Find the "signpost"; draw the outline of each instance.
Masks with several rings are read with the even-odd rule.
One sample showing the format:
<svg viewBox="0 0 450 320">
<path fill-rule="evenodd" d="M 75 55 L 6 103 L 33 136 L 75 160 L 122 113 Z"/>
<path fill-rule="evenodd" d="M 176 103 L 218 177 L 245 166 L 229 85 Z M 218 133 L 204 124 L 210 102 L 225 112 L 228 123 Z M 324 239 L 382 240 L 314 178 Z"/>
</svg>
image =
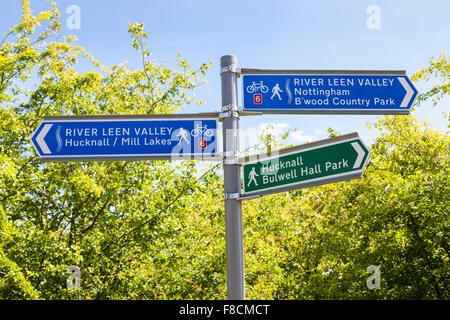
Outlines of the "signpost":
<svg viewBox="0 0 450 320">
<path fill-rule="evenodd" d="M 223 145 L 225 157 L 223 161 L 224 179 L 225 224 L 226 242 L 227 280 L 227 295 L 229 300 L 245 300 L 244 260 L 243 232 L 242 223 L 242 203 L 239 199 L 241 188 L 241 169 L 238 162 L 239 144 L 239 115 L 237 111 L 237 74 L 236 70 L 237 66 L 237 58 L 232 55 L 222 56 L 220 61 L 221 65 L 222 112 L 223 134 Z"/>
<path fill-rule="evenodd" d="M 244 107 L 243 111 L 270 113 L 336 114 L 409 114 L 412 105 L 417 95 L 416 89 L 403 71 L 352 71 L 278 70 L 242 69 L 242 88 Z"/>
<path fill-rule="evenodd" d="M 45 117 L 31 137 L 31 141 L 42 161 L 130 160 L 223 159 L 227 273 L 227 295 L 230 300 L 245 300 L 244 255 L 242 220 L 242 200 L 283 191 L 360 177 L 369 160 L 370 152 L 358 135 L 354 133 L 290 148 L 267 154 L 239 158 L 239 120 L 237 78 L 242 74 L 243 111 L 246 115 L 265 113 L 336 114 L 408 114 L 418 93 L 404 71 L 342 71 L 237 69 L 237 57 L 230 55 L 221 57 L 222 108 L 220 113 L 160 115 L 60 116 Z M 222 122 L 223 153 L 218 152 L 217 137 L 219 118 Z M 241 190 L 241 165 L 242 169 L 244 191 Z"/>
<path fill-rule="evenodd" d="M 368 161 L 370 152 L 356 132 L 334 138 L 323 140 L 286 149 L 277 152 L 250 157 L 241 158 L 240 161 L 243 165 L 244 185 L 243 199 L 310 186 L 328 183 L 360 177 Z"/>
<path fill-rule="evenodd" d="M 61 116 L 45 117 L 32 136 L 31 140 L 37 152 L 43 161 L 75 161 L 98 160 L 131 160 L 164 159 L 170 160 L 188 158 L 203 159 L 218 158 L 217 141 L 218 113 L 210 114 L 146 115 L 90 116 Z"/>
</svg>

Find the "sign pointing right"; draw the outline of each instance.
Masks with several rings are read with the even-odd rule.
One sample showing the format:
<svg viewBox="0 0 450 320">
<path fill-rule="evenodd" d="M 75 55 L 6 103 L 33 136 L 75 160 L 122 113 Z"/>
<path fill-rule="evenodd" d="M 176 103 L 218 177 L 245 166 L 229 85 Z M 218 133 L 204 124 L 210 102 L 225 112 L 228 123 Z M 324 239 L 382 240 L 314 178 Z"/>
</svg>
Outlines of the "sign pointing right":
<svg viewBox="0 0 450 320">
<path fill-rule="evenodd" d="M 356 132 L 334 138 L 319 141 L 312 143 L 281 150 L 277 152 L 239 159 L 243 163 L 244 181 L 244 191 L 242 198 L 257 196 L 310 186 L 361 177 L 370 156 L 370 152 Z"/>
<path fill-rule="evenodd" d="M 416 89 L 403 71 L 325 70 L 274 70 L 242 69 L 242 87 L 244 106 L 244 111 L 270 113 L 329 114 L 409 114 L 411 108 L 418 93 Z"/>
</svg>

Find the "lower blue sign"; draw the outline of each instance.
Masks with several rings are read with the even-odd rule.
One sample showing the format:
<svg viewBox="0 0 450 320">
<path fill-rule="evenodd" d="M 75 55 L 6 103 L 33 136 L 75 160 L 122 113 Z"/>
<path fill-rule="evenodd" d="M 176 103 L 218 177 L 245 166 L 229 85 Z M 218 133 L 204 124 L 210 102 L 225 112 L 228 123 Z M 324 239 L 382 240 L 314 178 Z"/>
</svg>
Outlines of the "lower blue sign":
<svg viewBox="0 0 450 320">
<path fill-rule="evenodd" d="M 243 88 L 244 111 L 258 111 L 270 113 L 326 113 L 381 114 L 408 114 L 418 92 L 404 73 L 394 72 L 383 74 L 371 74 L 367 71 L 352 71 L 356 74 L 348 74 L 344 71 L 340 74 L 263 74 L 264 70 L 259 74 L 244 74 L 242 78 Z"/>
<path fill-rule="evenodd" d="M 31 141 L 42 160 L 49 161 L 115 160 L 173 159 L 172 160 L 187 158 L 196 159 L 217 158 L 217 116 L 182 115 L 174 117 L 130 116 L 116 117 L 118 116 L 52 117 L 45 118 L 31 137 Z"/>
</svg>

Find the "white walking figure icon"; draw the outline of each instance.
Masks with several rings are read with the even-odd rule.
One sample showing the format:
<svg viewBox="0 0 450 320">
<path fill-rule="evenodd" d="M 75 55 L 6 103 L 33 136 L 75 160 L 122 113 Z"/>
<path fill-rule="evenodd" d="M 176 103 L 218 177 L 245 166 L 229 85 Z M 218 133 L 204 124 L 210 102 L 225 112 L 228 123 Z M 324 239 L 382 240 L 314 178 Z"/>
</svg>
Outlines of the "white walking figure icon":
<svg viewBox="0 0 450 320">
<path fill-rule="evenodd" d="M 190 143 L 190 139 L 188 139 L 189 135 L 189 132 L 183 128 L 182 127 L 179 129 L 179 133 L 175 136 L 178 137 L 180 137 L 178 144 L 180 144 L 182 140 L 185 140 L 188 144 Z"/>
<path fill-rule="evenodd" d="M 249 175 L 249 178 L 250 180 L 247 185 L 248 187 L 252 181 L 255 183 L 255 186 L 258 186 L 258 184 L 255 177 L 260 175 L 256 174 L 255 167 L 253 167 Z"/>
<path fill-rule="evenodd" d="M 273 93 L 271 97 L 271 99 L 272 101 L 275 96 L 276 95 L 277 95 L 279 100 L 283 100 L 282 99 L 279 93 L 282 92 L 283 92 L 280 88 L 278 82 L 272 89 L 272 93 Z"/>
</svg>

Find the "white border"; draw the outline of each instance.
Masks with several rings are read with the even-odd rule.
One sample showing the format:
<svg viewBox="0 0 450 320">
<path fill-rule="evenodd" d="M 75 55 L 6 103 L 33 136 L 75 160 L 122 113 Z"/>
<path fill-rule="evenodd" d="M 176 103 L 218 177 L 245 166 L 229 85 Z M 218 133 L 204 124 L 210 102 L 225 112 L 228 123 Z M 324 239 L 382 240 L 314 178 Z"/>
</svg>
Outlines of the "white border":
<svg viewBox="0 0 450 320">
<path fill-rule="evenodd" d="M 125 160 L 186 160 L 218 160 L 222 158 L 218 149 L 219 145 L 218 137 L 219 129 L 219 117 L 211 115 L 210 117 L 203 115 L 199 117 L 188 113 L 184 118 L 182 114 L 171 117 L 164 118 L 164 116 L 158 117 L 152 117 L 150 114 L 147 119 L 144 115 L 138 115 L 135 119 L 132 114 L 128 117 L 108 116 L 94 115 L 91 120 L 88 116 L 63 116 L 47 117 L 42 120 L 29 138 L 38 156 L 44 161 L 82 161 Z M 43 155 L 38 149 L 33 140 L 41 127 L 47 123 L 53 123 L 93 122 L 144 121 L 172 121 L 185 120 L 199 121 L 208 120 L 215 120 L 216 124 L 215 134 L 216 142 L 216 153 L 212 154 L 197 153 L 181 154 L 176 153 L 152 154 L 112 154 L 78 155 Z M 86 117 L 84 120 L 76 117 Z M 74 120 L 70 120 L 70 117 L 74 117 Z"/>
<path fill-rule="evenodd" d="M 246 112 L 260 112 L 268 114 L 357 114 L 383 115 L 388 114 L 410 114 L 410 110 L 419 94 L 419 93 L 406 74 L 394 74 L 384 73 L 380 74 L 374 73 L 308 73 L 301 74 L 291 73 L 284 73 L 280 70 L 280 74 L 272 73 L 257 72 L 255 73 L 245 73 L 241 75 L 241 89 L 242 107 L 241 111 Z M 278 109 L 274 107 L 264 108 L 258 108 L 256 107 L 247 109 L 245 105 L 244 76 L 259 76 L 265 76 L 381 76 L 404 77 L 409 80 L 408 84 L 411 83 L 411 87 L 415 90 L 415 98 L 412 100 L 409 108 L 395 109 L 333 109 L 326 108 L 320 109 L 298 109 L 285 107 L 281 107 Z"/>
<path fill-rule="evenodd" d="M 316 142 L 317 144 L 313 146 L 289 151 L 282 154 L 268 156 L 268 154 L 257 155 L 256 158 L 245 163 L 243 157 L 239 160 L 243 164 L 242 169 L 243 174 L 244 166 L 259 162 L 268 161 L 275 158 L 279 158 L 297 153 L 301 153 L 317 149 L 357 140 L 364 146 L 367 151 L 367 155 L 365 160 L 359 169 L 328 176 L 316 178 L 309 180 L 299 181 L 254 191 L 246 192 L 245 178 L 242 173 L 243 190 L 242 198 L 251 197 L 265 194 L 285 191 L 297 188 L 289 188 L 295 186 L 310 185 L 310 184 L 315 185 L 315 182 L 322 182 L 326 183 L 328 181 L 343 180 L 347 177 L 353 178 L 356 176 L 361 176 L 370 158 L 371 154 L 370 150 L 358 135 L 351 134 L 353 136 L 344 139 L 327 143 L 328 139 Z M 271 193 L 270 190 L 279 190 Z M 331 139 L 340 139 L 338 137 Z M 264 158 L 257 158 L 261 156 Z M 342 179 L 338 178 L 345 177 Z"/>
</svg>

